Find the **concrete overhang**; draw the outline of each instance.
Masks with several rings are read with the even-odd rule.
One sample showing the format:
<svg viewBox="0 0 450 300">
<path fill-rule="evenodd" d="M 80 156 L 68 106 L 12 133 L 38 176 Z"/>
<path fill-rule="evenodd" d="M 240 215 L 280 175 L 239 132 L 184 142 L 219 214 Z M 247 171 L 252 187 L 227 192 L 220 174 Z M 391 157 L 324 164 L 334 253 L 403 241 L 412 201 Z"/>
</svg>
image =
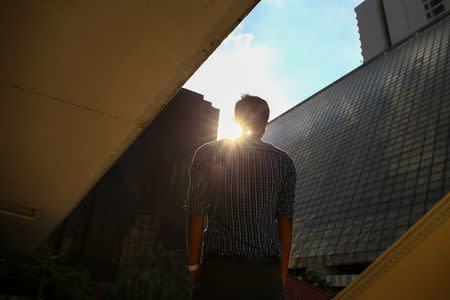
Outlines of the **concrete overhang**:
<svg viewBox="0 0 450 300">
<path fill-rule="evenodd" d="M 59 222 L 63 220 L 112 164 L 151 121 L 184 83 L 259 1 L 253 0 L 233 0 L 225 1 L 209 0 L 175 1 L 153 0 L 127 1 L 78 0 L 12 1 L 2 2 L 0 39 L 2 46 L 0 52 L 0 133 L 1 137 L 0 158 L 0 250 L 3 254 L 12 251 L 27 252 L 38 246 Z"/>
</svg>

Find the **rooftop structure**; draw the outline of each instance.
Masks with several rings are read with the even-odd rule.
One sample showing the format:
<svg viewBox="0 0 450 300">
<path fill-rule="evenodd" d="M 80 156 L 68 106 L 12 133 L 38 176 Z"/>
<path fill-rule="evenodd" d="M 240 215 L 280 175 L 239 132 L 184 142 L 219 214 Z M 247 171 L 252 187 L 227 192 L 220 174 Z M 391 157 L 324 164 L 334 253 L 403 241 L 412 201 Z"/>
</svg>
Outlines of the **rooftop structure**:
<svg viewBox="0 0 450 300">
<path fill-rule="evenodd" d="M 357 15 L 362 51 L 364 62 L 366 62 L 408 38 L 412 34 L 419 31 L 448 14 L 448 10 L 450 7 L 450 0 L 366 0 L 355 8 Z"/>
</svg>

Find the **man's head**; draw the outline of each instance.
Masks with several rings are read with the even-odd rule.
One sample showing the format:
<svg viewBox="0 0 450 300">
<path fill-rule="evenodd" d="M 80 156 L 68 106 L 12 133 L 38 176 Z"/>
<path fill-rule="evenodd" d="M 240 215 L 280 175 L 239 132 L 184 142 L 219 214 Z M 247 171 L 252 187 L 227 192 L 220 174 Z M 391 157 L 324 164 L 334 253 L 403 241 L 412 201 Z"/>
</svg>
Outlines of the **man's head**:
<svg viewBox="0 0 450 300">
<path fill-rule="evenodd" d="M 258 97 L 245 94 L 241 98 L 235 105 L 235 119 L 242 127 L 245 132 L 249 130 L 254 134 L 260 137 L 264 134 L 265 130 L 269 117 L 270 112 L 269 107 L 266 101 Z"/>
</svg>

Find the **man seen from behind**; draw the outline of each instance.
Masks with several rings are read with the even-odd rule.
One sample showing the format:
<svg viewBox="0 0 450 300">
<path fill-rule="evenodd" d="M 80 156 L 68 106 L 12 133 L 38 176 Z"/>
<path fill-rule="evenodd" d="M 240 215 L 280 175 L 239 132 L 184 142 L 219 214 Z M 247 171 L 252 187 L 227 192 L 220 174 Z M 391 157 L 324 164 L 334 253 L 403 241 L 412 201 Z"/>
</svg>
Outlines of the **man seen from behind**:
<svg viewBox="0 0 450 300">
<path fill-rule="evenodd" d="M 256 96 L 245 95 L 235 104 L 235 119 L 243 128 L 241 136 L 235 140 L 224 139 L 204 144 L 195 153 L 189 170 L 190 184 L 185 206 L 187 214 L 187 232 L 188 264 L 190 276 L 193 286 L 192 299 L 283 299 L 284 287 L 287 273 L 291 247 L 296 177 L 295 166 L 287 153 L 268 143 L 261 141 L 269 118 L 269 108 L 266 101 Z"/>
</svg>

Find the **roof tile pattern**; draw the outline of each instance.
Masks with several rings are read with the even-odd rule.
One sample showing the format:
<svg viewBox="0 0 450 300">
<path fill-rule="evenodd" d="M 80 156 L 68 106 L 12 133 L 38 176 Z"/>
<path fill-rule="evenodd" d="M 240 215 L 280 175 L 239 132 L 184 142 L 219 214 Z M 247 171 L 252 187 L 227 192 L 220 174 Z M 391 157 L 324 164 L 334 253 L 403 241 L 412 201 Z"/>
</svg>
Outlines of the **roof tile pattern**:
<svg viewBox="0 0 450 300">
<path fill-rule="evenodd" d="M 370 63 L 361 67 L 276 119 L 269 124 L 263 140 L 270 142 L 288 152 L 295 162 L 298 175 L 296 191 L 296 205 L 292 257 L 301 258 L 337 255 L 385 250 L 405 232 L 450 190 L 450 145 L 449 141 L 450 115 L 450 65 L 449 55 L 450 17 L 448 16 L 411 39 Z"/>
</svg>

